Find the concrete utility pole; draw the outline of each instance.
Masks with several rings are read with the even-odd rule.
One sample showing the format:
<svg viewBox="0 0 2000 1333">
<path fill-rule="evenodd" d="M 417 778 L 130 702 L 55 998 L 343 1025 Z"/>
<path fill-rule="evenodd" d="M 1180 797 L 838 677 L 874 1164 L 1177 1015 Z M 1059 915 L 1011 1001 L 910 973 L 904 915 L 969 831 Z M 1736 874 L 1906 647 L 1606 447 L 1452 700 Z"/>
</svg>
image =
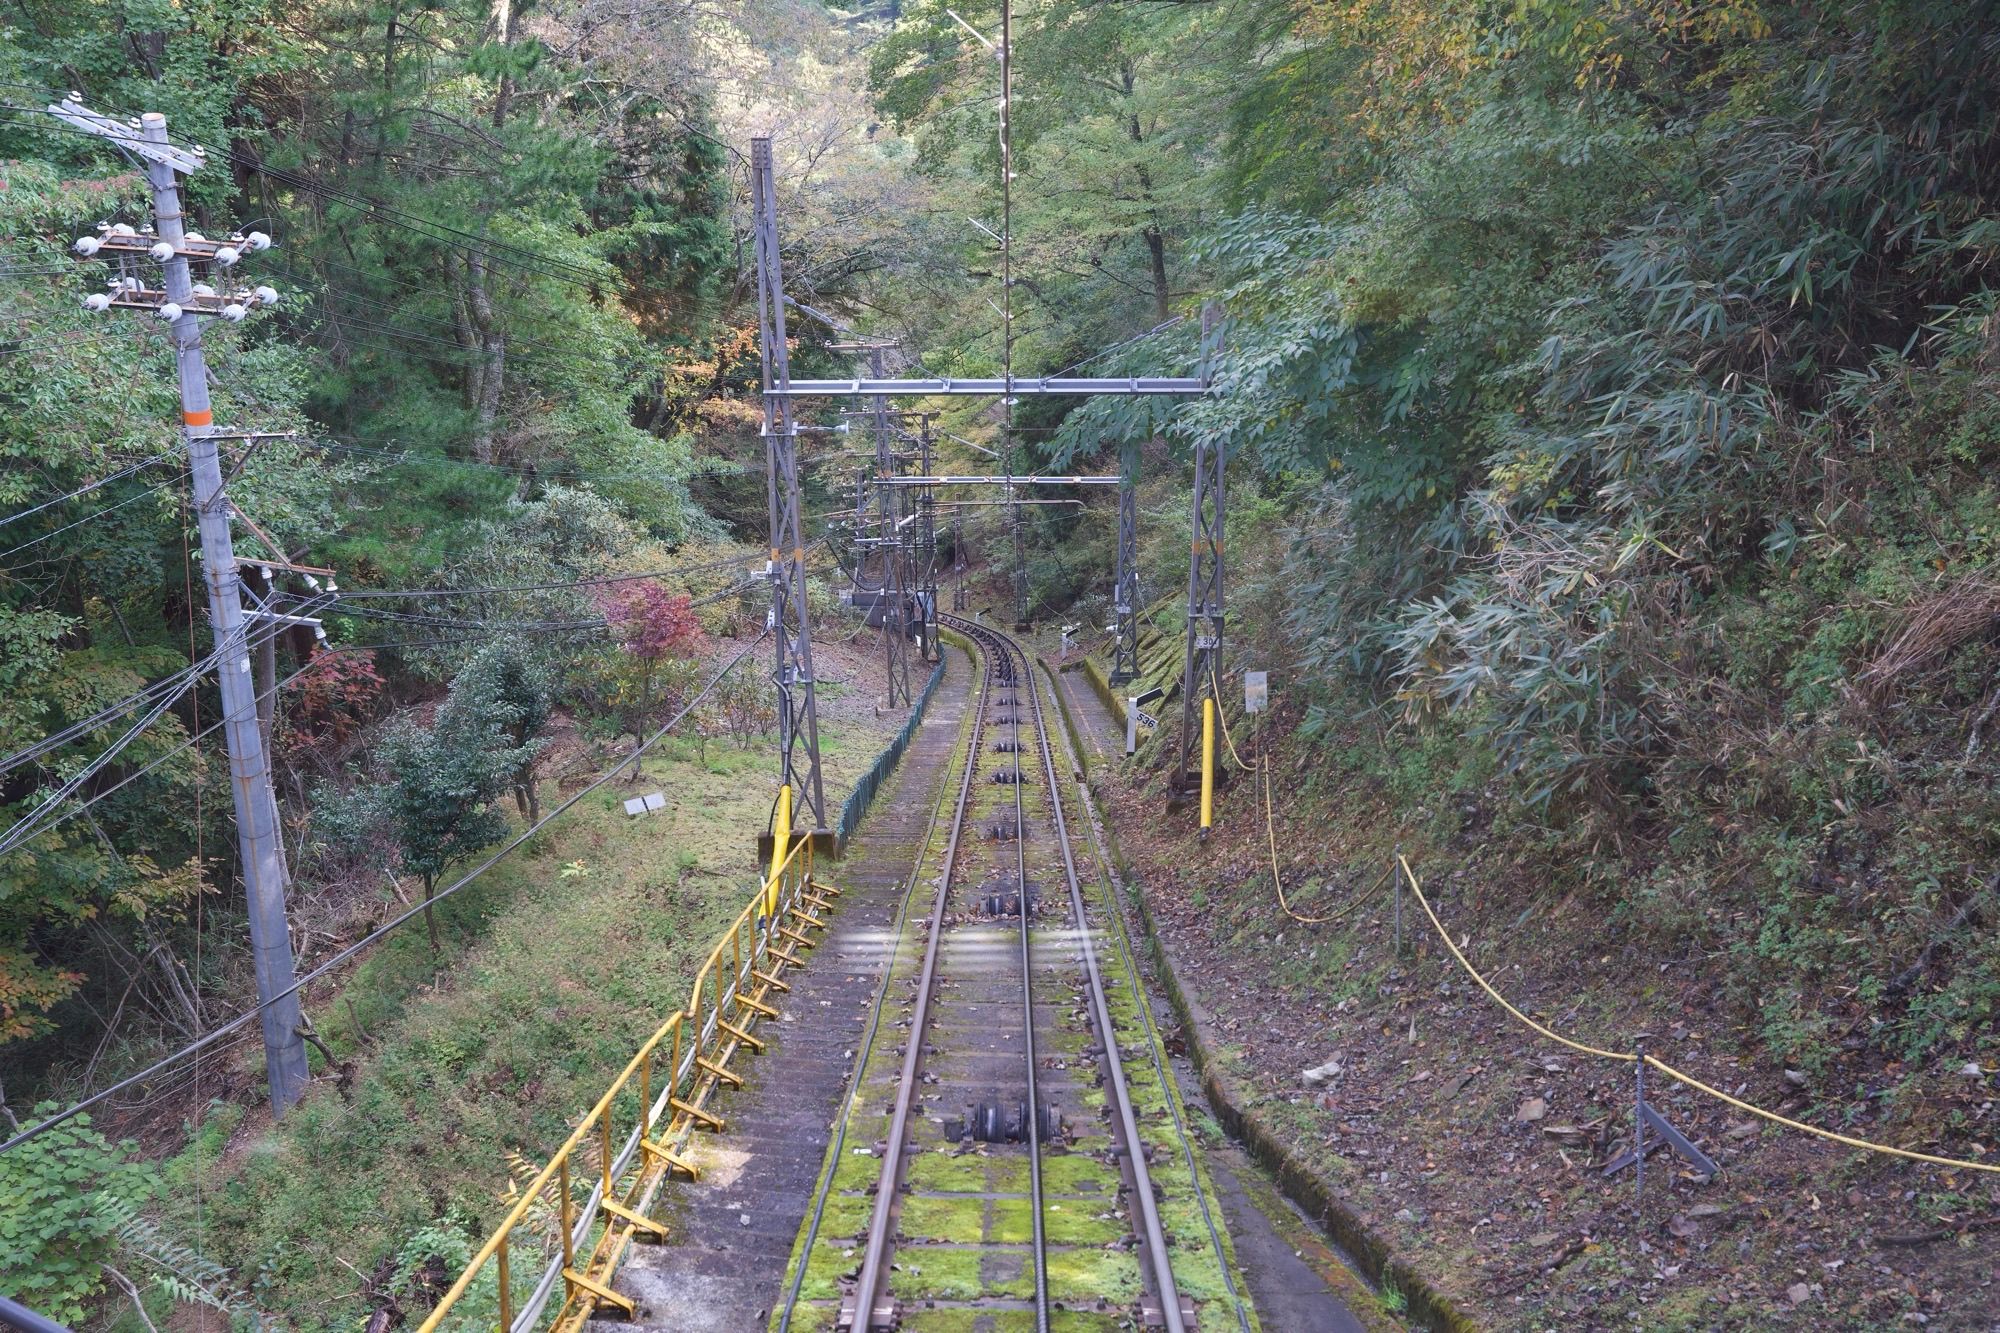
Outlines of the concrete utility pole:
<svg viewBox="0 0 2000 1333">
<path fill-rule="evenodd" d="M 813 833 L 828 833 L 819 748 L 807 597 L 802 504 L 796 454 L 796 429 L 791 398 L 783 278 L 776 219 L 776 203 L 771 138 L 753 137 L 751 157 L 754 223 L 771 558 L 768 573 L 774 591 L 770 625 L 775 642 L 774 680 L 778 697 L 782 779 L 802 807 L 805 818 L 794 818 L 794 827 L 809 820 Z"/>
<path fill-rule="evenodd" d="M 150 244 L 114 233 L 78 242 L 79 253 L 126 257 L 134 251 L 162 264 L 163 291 L 148 293 L 136 277 L 121 277 L 112 297 L 90 297 L 89 309 L 143 308 L 170 322 L 177 354 L 183 437 L 187 448 L 217 662 L 241 866 L 245 887 L 273 1115 L 281 1116 L 298 1100 L 309 1077 L 286 904 L 287 871 L 277 809 L 258 717 L 231 516 L 214 430 L 200 326 L 204 314 L 239 321 L 248 308 L 276 300 L 276 293 L 265 287 L 239 297 L 196 290 L 190 274 L 190 257 L 226 269 L 243 250 L 268 246 L 258 232 L 222 245 L 187 236 L 177 178 L 202 166 L 201 150 L 185 151 L 170 144 L 165 116 L 149 112 L 133 127 L 90 112 L 71 98 L 49 110 L 74 126 L 109 140 L 143 160 L 152 195 L 157 240 Z"/>
</svg>

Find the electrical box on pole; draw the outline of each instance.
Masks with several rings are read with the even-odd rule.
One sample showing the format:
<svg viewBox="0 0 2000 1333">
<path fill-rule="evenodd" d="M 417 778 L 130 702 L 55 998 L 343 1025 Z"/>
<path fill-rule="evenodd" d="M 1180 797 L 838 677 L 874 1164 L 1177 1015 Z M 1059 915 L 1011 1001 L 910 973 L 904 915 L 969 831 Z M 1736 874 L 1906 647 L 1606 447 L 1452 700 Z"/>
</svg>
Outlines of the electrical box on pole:
<svg viewBox="0 0 2000 1333">
<path fill-rule="evenodd" d="M 829 835 L 821 770 L 807 597 L 802 504 L 796 452 L 797 431 L 791 399 L 783 278 L 776 219 L 777 210 L 771 139 L 759 136 L 751 141 L 753 216 L 770 535 L 770 562 L 767 572 L 774 592 L 769 627 L 775 642 L 775 668 L 782 782 L 791 788 L 801 808 L 794 824 L 809 824 L 813 835 Z"/>
<path fill-rule="evenodd" d="M 278 300 L 271 287 L 240 290 L 193 281 L 190 261 L 203 263 L 219 281 L 243 254 L 267 248 L 270 240 L 257 231 L 217 243 L 186 230 L 178 178 L 201 168 L 205 154 L 171 144 L 164 116 L 152 112 L 129 124 L 89 111 L 72 96 L 48 110 L 79 130 L 104 138 L 143 163 L 152 196 L 154 224 L 146 235 L 122 224 L 76 242 L 77 253 L 116 262 L 118 275 L 107 292 L 86 298 L 86 309 L 142 309 L 169 324 L 175 345 L 182 420 L 214 642 L 240 858 L 272 1109 L 280 1117 L 297 1102 L 309 1078 L 287 909 L 287 867 L 252 673 L 248 627 L 258 616 L 245 608 L 231 530 L 233 511 L 225 486 L 209 393 L 200 322 L 205 316 L 240 321 L 249 310 Z M 144 263 L 158 264 L 162 282 L 154 289 L 140 274 Z M 279 617 L 312 624 L 307 617 Z"/>
</svg>

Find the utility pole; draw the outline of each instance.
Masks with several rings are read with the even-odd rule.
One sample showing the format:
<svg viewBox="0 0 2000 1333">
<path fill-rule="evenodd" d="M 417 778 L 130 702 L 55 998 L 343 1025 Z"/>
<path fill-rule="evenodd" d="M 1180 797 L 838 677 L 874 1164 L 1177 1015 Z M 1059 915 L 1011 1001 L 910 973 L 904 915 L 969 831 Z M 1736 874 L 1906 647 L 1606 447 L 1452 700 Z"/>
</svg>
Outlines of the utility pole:
<svg viewBox="0 0 2000 1333">
<path fill-rule="evenodd" d="M 1136 442 L 1129 442 L 1121 448 L 1121 458 L 1115 575 L 1113 602 L 1116 618 L 1113 665 L 1108 680 L 1114 685 L 1128 683 L 1138 677 L 1137 618 L 1140 600 L 1136 548 L 1136 485 L 1139 466 L 1139 448 Z"/>
<path fill-rule="evenodd" d="M 797 431 L 791 399 L 782 267 L 776 221 L 776 200 L 771 138 L 753 137 L 751 153 L 755 256 L 756 261 L 771 560 L 767 572 L 774 590 L 770 626 L 775 642 L 775 671 L 781 756 L 781 777 L 817 834 L 828 832 L 818 738 L 806 581 L 802 504 L 796 454 Z"/>
<path fill-rule="evenodd" d="M 233 294 L 197 289 L 191 277 L 190 258 L 225 270 L 246 250 L 262 250 L 270 243 L 258 232 L 220 244 L 187 234 L 177 178 L 203 166 L 201 149 L 183 150 L 170 144 L 164 115 L 147 112 L 134 127 L 88 111 L 73 96 L 48 110 L 76 128 L 105 138 L 143 161 L 151 190 L 157 240 L 149 244 L 123 227 L 77 242 L 78 253 L 118 258 L 121 274 L 112 296 L 92 295 L 88 309 L 142 308 L 170 322 L 177 355 L 183 438 L 187 448 L 217 662 L 233 798 L 272 1108 L 280 1118 L 298 1100 L 309 1077 L 286 902 L 287 873 L 278 813 L 259 721 L 228 499 L 214 429 L 200 325 L 203 315 L 239 321 L 248 309 L 277 300 L 269 287 Z M 164 290 L 147 291 L 130 261 L 142 255 L 161 264 Z"/>
</svg>

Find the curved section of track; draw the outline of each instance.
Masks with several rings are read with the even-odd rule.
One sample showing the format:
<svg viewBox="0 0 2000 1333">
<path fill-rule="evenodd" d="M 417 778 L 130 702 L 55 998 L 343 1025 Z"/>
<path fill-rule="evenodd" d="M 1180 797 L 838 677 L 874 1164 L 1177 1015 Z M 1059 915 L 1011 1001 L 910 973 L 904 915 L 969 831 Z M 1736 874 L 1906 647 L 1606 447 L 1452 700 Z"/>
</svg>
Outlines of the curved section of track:
<svg viewBox="0 0 2000 1333">
<path fill-rule="evenodd" d="M 776 1327 L 862 1330 L 935 1326 L 1049 1329 L 1053 1310 L 1068 1327 L 1192 1328 L 1199 1304 L 1175 1266 L 1193 1270 L 1191 1291 L 1235 1305 L 1225 1241 L 1210 1230 L 1177 1238 L 1162 1215 L 1162 1199 L 1204 1202 L 1193 1156 L 1184 1141 L 1159 1159 L 1175 1179 L 1162 1184 L 1148 1156 L 1184 1134 L 1154 1067 L 1141 1062 L 1141 1089 L 1128 1077 L 1118 1038 L 1121 1015 L 1129 1038 L 1146 1030 L 1121 960 L 1108 960 L 1127 986 L 1110 986 L 1069 839 L 1055 749 L 1030 661 L 1016 642 L 988 627 L 946 616 L 951 627 L 977 643 L 985 668 L 952 810 L 910 884 L 912 907 L 927 884 L 929 913 L 903 932 L 905 949 L 883 990 L 884 1007 L 907 997 L 906 1015 L 873 1030 L 903 1033 L 901 1049 L 863 1051 L 853 1092 Z M 1249 1326 L 1239 1305 L 1226 1320 Z"/>
</svg>

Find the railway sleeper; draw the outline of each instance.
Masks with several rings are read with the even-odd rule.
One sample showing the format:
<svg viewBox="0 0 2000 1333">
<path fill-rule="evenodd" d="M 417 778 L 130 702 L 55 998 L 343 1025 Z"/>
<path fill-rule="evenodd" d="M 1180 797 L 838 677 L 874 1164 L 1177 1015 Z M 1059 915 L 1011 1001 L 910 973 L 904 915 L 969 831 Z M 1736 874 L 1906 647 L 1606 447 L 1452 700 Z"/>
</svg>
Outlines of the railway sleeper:
<svg viewBox="0 0 2000 1333">
<path fill-rule="evenodd" d="M 1139 1299 L 1139 1313 L 1141 1326 L 1148 1329 L 1165 1327 L 1166 1323 L 1164 1312 L 1159 1303 L 1157 1296 L 1149 1292 Z M 1184 1326 L 1191 1330 L 1197 1327 L 1195 1306 L 1192 1297 L 1184 1293 L 1178 1293 L 1178 1301 Z"/>
</svg>

